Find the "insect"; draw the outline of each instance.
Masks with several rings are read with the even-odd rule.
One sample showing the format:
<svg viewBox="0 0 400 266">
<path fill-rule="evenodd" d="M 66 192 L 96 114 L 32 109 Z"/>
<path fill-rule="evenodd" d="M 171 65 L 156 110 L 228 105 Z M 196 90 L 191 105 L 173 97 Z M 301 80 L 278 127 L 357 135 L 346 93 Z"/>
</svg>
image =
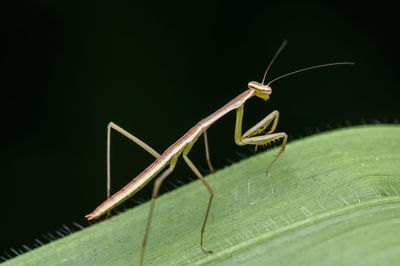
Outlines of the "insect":
<svg viewBox="0 0 400 266">
<path fill-rule="evenodd" d="M 199 122 L 185 134 L 161 154 L 139 139 L 114 123 L 110 122 L 107 128 L 107 200 L 100 205 L 91 213 L 85 216 L 89 220 L 95 219 L 107 213 L 112 209 L 126 200 L 142 188 L 165 168 L 169 166 L 155 181 L 152 196 L 150 208 L 141 251 L 140 265 L 143 265 L 144 254 L 156 198 L 159 192 L 160 187 L 163 182 L 173 171 L 179 156 L 181 155 L 186 163 L 203 184 L 209 192 L 210 196 L 203 223 L 200 236 L 200 247 L 204 253 L 211 253 L 213 252 L 204 248 L 204 233 L 214 193 L 212 189 L 203 176 L 189 158 L 188 154 L 196 141 L 203 133 L 205 143 L 206 157 L 210 170 L 214 171 L 210 160 L 206 130 L 214 123 L 231 111 L 236 110 L 236 121 L 234 137 L 236 144 L 241 146 L 246 145 L 265 145 L 278 140 L 282 140 L 281 148 L 275 157 L 268 165 L 266 169 L 266 175 L 273 164 L 283 153 L 285 149 L 288 137 L 285 132 L 274 133 L 279 119 L 279 112 L 275 110 L 269 114 L 263 119 L 244 133 L 242 133 L 242 122 L 244 111 L 244 105 L 247 100 L 255 96 L 267 101 L 272 91 L 270 85 L 279 79 L 300 72 L 312 69 L 336 65 L 350 65 L 355 64 L 350 62 L 338 62 L 314 66 L 294 71 L 278 77 L 266 84 L 264 82 L 269 69 L 276 58 L 286 45 L 285 40 L 273 57 L 266 70 L 263 79 L 261 83 L 254 81 L 248 83 L 248 89 L 226 104 L 218 110 Z M 120 190 L 110 197 L 110 137 L 111 129 L 115 130 L 136 143 L 155 157 L 157 159 L 151 164 L 141 173 Z M 270 124 L 271 126 L 268 132 L 264 134 L 264 131 Z"/>
</svg>

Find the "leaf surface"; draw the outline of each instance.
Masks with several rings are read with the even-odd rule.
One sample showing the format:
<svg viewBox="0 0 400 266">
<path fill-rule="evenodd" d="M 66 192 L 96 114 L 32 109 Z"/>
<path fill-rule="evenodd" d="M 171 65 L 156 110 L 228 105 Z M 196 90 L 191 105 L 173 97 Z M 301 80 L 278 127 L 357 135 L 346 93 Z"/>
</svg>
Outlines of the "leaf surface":
<svg viewBox="0 0 400 266">
<path fill-rule="evenodd" d="M 265 176 L 266 167 L 278 150 L 274 149 L 253 156 L 218 171 L 206 177 L 215 194 L 205 234 L 205 247 L 213 251 L 212 255 L 204 255 L 199 247 L 201 228 L 209 196 L 208 192 L 200 182 L 196 181 L 163 195 L 157 200 L 145 256 L 145 265 L 382 265 L 397 265 L 400 260 L 400 125 L 374 125 L 353 127 L 327 132 L 290 142 L 284 154 L 271 168 L 269 176 Z M 150 204 L 145 203 L 124 213 L 7 261 L 4 265 L 138 265 L 143 235 Z"/>
</svg>

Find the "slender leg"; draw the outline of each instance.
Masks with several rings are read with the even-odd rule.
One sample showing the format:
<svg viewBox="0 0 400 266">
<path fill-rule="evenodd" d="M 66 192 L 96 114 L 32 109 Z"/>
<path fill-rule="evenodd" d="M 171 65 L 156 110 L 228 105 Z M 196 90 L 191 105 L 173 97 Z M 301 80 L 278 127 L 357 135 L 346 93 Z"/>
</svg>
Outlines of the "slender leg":
<svg viewBox="0 0 400 266">
<path fill-rule="evenodd" d="M 268 172 L 273 163 L 282 155 L 285 149 L 288 137 L 286 133 L 282 132 L 278 133 L 273 133 L 277 125 L 279 117 L 279 111 L 274 111 L 268 115 L 254 126 L 247 131 L 242 135 L 242 123 L 244 108 L 242 104 L 237 110 L 236 122 L 235 131 L 235 141 L 239 146 L 248 145 L 265 145 L 276 141 L 280 139 L 283 139 L 282 145 L 280 150 L 273 160 L 269 164 L 266 170 L 266 175 L 268 175 Z M 270 130 L 266 134 L 257 136 L 255 135 L 262 133 L 268 126 L 272 121 L 273 123 Z"/>
<path fill-rule="evenodd" d="M 207 132 L 205 131 L 203 135 L 204 135 L 205 148 L 206 158 L 208 165 L 209 168 L 211 172 L 214 172 L 214 169 L 211 163 L 209 152 L 208 140 L 207 136 Z"/>
<path fill-rule="evenodd" d="M 176 165 L 177 157 L 176 157 L 171 160 L 170 167 L 166 170 L 156 179 L 154 184 L 151 202 L 149 214 L 147 222 L 143 241 L 142 245 L 140 261 L 140 266 L 144 265 L 143 264 L 144 257 L 144 253 L 150 229 L 150 226 L 156 199 L 158 195 L 159 191 L 160 188 L 164 180 L 171 174 L 174 169 L 175 165 Z"/>
<path fill-rule="evenodd" d="M 110 122 L 107 127 L 107 200 L 110 196 L 111 178 L 110 163 L 111 133 L 111 129 L 113 129 L 125 136 L 136 143 L 141 147 L 157 158 L 161 155 L 148 145 L 136 137 L 125 130 L 114 123 Z"/>
<path fill-rule="evenodd" d="M 185 147 L 183 151 L 183 155 L 182 155 L 185 161 L 191 169 L 206 187 L 210 194 L 209 202 L 207 208 L 203 224 L 201 231 L 201 237 L 200 244 L 201 248 L 204 253 L 209 254 L 213 252 L 209 250 L 208 250 L 203 247 L 203 241 L 204 233 L 211 205 L 214 193 L 213 192 L 213 191 L 205 179 L 200 172 L 191 161 L 188 157 L 187 155 L 192 147 L 193 144 L 189 144 L 189 145 Z"/>
</svg>

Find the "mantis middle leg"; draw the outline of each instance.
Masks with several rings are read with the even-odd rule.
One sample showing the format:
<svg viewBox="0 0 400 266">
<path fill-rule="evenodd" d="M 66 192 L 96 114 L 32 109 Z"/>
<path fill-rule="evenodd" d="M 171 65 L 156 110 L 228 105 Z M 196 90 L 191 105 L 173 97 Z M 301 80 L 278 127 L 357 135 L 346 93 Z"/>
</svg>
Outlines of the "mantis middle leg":
<svg viewBox="0 0 400 266">
<path fill-rule="evenodd" d="M 204 138 L 205 148 L 206 158 L 208 166 L 210 170 L 210 172 L 214 172 L 214 168 L 211 163 L 209 152 L 208 140 L 207 136 L 207 132 L 205 131 L 203 134 Z"/>
<path fill-rule="evenodd" d="M 183 158 L 187 164 L 208 190 L 210 194 L 210 196 L 203 224 L 201 231 L 200 247 L 204 253 L 212 253 L 212 251 L 204 248 L 203 243 L 205 229 L 212 201 L 214 194 L 214 193 L 207 181 L 205 179 L 200 172 L 188 157 L 187 155 L 191 149 L 194 143 L 189 143 L 184 149 L 182 155 Z"/>
</svg>

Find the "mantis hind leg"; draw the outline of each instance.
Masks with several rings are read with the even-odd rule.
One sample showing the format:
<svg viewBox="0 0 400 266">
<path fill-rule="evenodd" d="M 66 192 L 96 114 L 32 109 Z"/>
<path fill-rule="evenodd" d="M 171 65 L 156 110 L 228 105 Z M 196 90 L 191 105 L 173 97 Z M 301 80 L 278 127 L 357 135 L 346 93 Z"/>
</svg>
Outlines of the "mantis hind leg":
<svg viewBox="0 0 400 266">
<path fill-rule="evenodd" d="M 160 188 L 163 182 L 173 171 L 176 164 L 177 158 L 177 156 L 174 156 L 171 161 L 170 166 L 167 170 L 166 170 L 155 180 L 153 189 L 151 202 L 148 219 L 147 220 L 145 232 L 142 244 L 140 262 L 140 266 L 144 265 L 143 264 L 144 258 L 144 254 L 147 241 L 150 229 L 151 220 L 153 215 L 153 211 L 155 206 L 155 201 L 158 195 L 159 191 Z"/>
<path fill-rule="evenodd" d="M 151 147 L 124 129 L 112 122 L 110 122 L 107 127 L 107 200 L 110 196 L 111 182 L 110 158 L 111 140 L 111 129 L 113 129 L 133 141 L 141 147 L 157 158 L 161 155 Z"/>
<path fill-rule="evenodd" d="M 243 134 L 242 133 L 242 124 L 244 109 L 243 105 L 237 109 L 235 132 L 235 141 L 239 146 L 248 145 L 256 145 L 256 147 L 259 145 L 266 145 L 274 142 L 278 140 L 283 139 L 282 145 L 280 150 L 273 160 L 268 164 L 266 171 L 266 175 L 268 175 L 269 170 L 272 165 L 283 153 L 285 149 L 287 141 L 288 136 L 285 132 L 275 133 L 271 133 L 275 131 L 278 122 L 279 116 L 279 112 L 275 110 L 268 115 L 263 119 Z M 272 122 L 272 125 L 269 131 L 262 135 L 258 135 L 264 133 L 264 131 Z"/>
</svg>

